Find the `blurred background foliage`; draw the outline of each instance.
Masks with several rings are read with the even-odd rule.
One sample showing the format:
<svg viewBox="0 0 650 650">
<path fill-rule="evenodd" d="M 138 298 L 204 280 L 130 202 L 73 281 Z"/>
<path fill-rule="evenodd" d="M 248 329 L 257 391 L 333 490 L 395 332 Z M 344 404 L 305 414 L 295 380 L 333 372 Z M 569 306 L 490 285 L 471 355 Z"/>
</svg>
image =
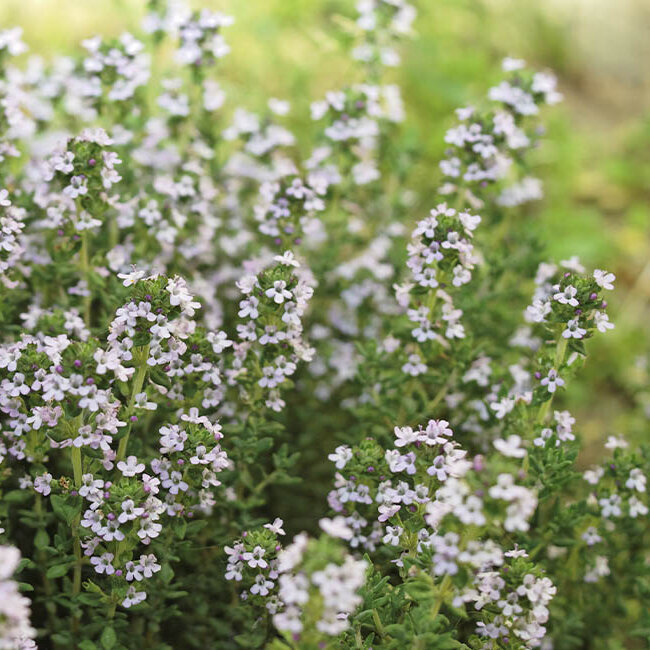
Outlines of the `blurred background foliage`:
<svg viewBox="0 0 650 650">
<path fill-rule="evenodd" d="M 650 3 L 643 0 L 411 0 L 418 6 L 417 35 L 403 50 L 403 65 L 392 74 L 402 87 L 407 109 L 406 135 L 422 152 L 408 184 L 417 195 L 413 218 L 417 218 L 432 203 L 439 181 L 438 164 L 444 146 L 443 133 L 453 123 L 453 109 L 483 97 L 488 87 L 500 77 L 499 60 L 506 55 L 524 58 L 536 67 L 552 69 L 558 74 L 566 102 L 548 113 L 548 138 L 537 154 L 536 164 L 546 186 L 547 197 L 530 218 L 530 227 L 547 242 L 548 258 L 558 260 L 577 254 L 588 267 L 605 268 L 617 274 L 617 288 L 610 313 L 618 328 L 593 342 L 583 382 L 573 384 L 562 405 L 574 411 L 586 441 L 583 464 L 600 455 L 601 444 L 608 435 L 622 433 L 634 439 L 647 438 L 647 420 L 650 415 L 650 335 Z M 293 129 L 299 137 L 311 129 L 308 104 L 328 90 L 356 81 L 357 69 L 347 55 L 346 25 L 354 13 L 354 0 L 200 0 L 194 4 L 232 14 L 237 20 L 226 36 L 233 49 L 217 72 L 230 96 L 229 110 L 239 103 L 252 110 L 260 109 L 270 95 L 293 100 Z M 0 0 L 0 26 L 22 25 L 33 54 L 73 53 L 82 39 L 97 33 L 109 36 L 128 30 L 136 31 L 145 9 L 145 0 Z"/>
</svg>

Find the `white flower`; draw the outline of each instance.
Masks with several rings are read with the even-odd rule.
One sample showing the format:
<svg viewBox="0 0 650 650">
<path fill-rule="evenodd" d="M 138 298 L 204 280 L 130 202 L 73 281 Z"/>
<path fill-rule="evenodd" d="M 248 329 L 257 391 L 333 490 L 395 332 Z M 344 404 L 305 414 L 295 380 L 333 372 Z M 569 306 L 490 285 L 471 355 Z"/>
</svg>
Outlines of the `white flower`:
<svg viewBox="0 0 650 650">
<path fill-rule="evenodd" d="M 635 496 L 634 496 L 629 499 L 629 517 L 635 518 L 640 515 L 643 516 L 647 515 L 649 511 L 647 506 L 642 502 Z"/>
<path fill-rule="evenodd" d="M 568 321 L 566 325 L 566 329 L 562 332 L 562 336 L 567 339 L 571 338 L 582 339 L 586 333 L 585 329 L 580 327 L 578 319 L 573 319 Z"/>
<path fill-rule="evenodd" d="M 625 484 L 629 489 L 633 489 L 639 492 L 645 492 L 647 479 L 642 470 L 638 468 L 635 468 L 630 471 L 630 475 Z"/>
<path fill-rule="evenodd" d="M 295 258 L 293 252 L 288 250 L 283 253 L 283 255 L 276 255 L 273 259 L 277 262 L 285 266 L 300 267 L 299 262 Z"/>
<path fill-rule="evenodd" d="M 287 299 L 292 298 L 292 293 L 288 290 L 286 288 L 287 285 L 285 281 L 280 280 L 278 281 L 274 281 L 273 286 L 265 291 L 266 296 L 273 299 L 276 304 L 281 304 Z"/>
<path fill-rule="evenodd" d="M 609 321 L 609 317 L 606 313 L 598 311 L 594 311 L 594 321 L 598 330 L 602 333 L 605 333 L 606 331 L 615 327 L 615 325 Z"/>
<path fill-rule="evenodd" d="M 337 516 L 332 519 L 328 518 L 323 518 L 319 520 L 319 525 L 324 532 L 330 536 L 346 540 L 350 540 L 354 534 L 352 529 L 347 525 L 345 517 L 341 516 Z"/>
<path fill-rule="evenodd" d="M 522 440 L 520 436 L 516 435 L 511 435 L 505 440 L 500 438 L 493 441 L 494 446 L 499 452 L 505 456 L 516 458 L 523 458 L 526 454 L 526 450 L 522 446 Z"/>
<path fill-rule="evenodd" d="M 119 461 L 117 464 L 117 468 L 121 471 L 124 476 L 128 477 L 132 477 L 137 474 L 142 473 L 145 469 L 145 465 L 142 463 L 138 463 L 138 460 L 136 456 L 131 455 L 124 461 Z"/>
<path fill-rule="evenodd" d="M 428 367 L 422 361 L 421 357 L 417 354 L 412 354 L 408 356 L 408 361 L 402 367 L 402 371 L 405 373 L 415 377 L 426 372 Z"/>
<path fill-rule="evenodd" d="M 613 274 L 603 270 L 597 269 L 593 271 L 593 276 L 597 284 L 601 287 L 607 290 L 613 290 L 614 288 L 613 283 L 617 277 Z"/>
<path fill-rule="evenodd" d="M 541 385 L 546 386 L 549 393 L 554 393 L 558 387 L 562 387 L 565 383 L 563 379 L 559 377 L 555 369 L 551 369 L 546 377 L 541 380 Z"/>
<path fill-rule="evenodd" d="M 341 445 L 336 448 L 334 453 L 330 453 L 328 456 L 328 460 L 334 462 L 337 469 L 342 469 L 347 465 L 348 461 L 352 459 L 353 455 L 352 451 L 349 446 L 345 445 Z"/>
<path fill-rule="evenodd" d="M 580 304 L 575 297 L 577 293 L 577 289 L 571 285 L 568 285 L 563 291 L 559 291 L 553 295 L 553 299 L 562 304 L 568 305 L 576 307 Z"/>
<path fill-rule="evenodd" d="M 628 448 L 629 444 L 622 436 L 615 437 L 617 436 L 609 436 L 604 446 L 608 449 L 614 449 L 619 448 L 623 449 Z"/>
<path fill-rule="evenodd" d="M 130 607 L 138 604 L 146 599 L 147 595 L 145 591 L 137 592 L 135 588 L 132 584 L 127 590 L 126 596 L 122 602 L 122 606 L 126 608 L 130 608 Z"/>
<path fill-rule="evenodd" d="M 398 546 L 400 542 L 400 538 L 403 532 L 403 528 L 399 526 L 386 526 L 386 533 L 381 540 L 386 544 Z"/>
<path fill-rule="evenodd" d="M 284 535 L 286 534 L 282 527 L 283 525 L 283 520 L 279 518 L 275 518 L 275 520 L 271 523 L 264 524 L 264 528 L 265 528 L 278 535 Z"/>
<path fill-rule="evenodd" d="M 90 562 L 94 567 L 96 572 L 100 574 L 112 575 L 115 571 L 115 567 L 111 564 L 114 558 L 114 554 L 107 552 L 100 556 L 91 557 Z"/>
</svg>

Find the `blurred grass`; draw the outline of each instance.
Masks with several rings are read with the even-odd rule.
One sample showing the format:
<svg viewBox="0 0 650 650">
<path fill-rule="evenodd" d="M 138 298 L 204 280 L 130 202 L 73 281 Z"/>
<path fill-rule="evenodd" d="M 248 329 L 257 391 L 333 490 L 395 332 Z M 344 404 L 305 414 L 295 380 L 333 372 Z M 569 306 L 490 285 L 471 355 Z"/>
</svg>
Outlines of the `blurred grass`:
<svg viewBox="0 0 650 650">
<path fill-rule="evenodd" d="M 442 135 L 451 122 L 453 108 L 480 97 L 499 74 L 498 61 L 505 55 L 521 56 L 536 66 L 556 70 L 567 102 L 549 113 L 549 137 L 536 156 L 547 188 L 547 199 L 531 225 L 548 243 L 549 257 L 562 260 L 577 253 L 587 266 L 613 270 L 618 279 L 611 312 L 618 328 L 593 344 L 584 382 L 574 384 L 565 406 L 575 411 L 588 443 L 586 459 L 596 454 L 596 446 L 609 434 L 641 427 L 631 409 L 648 376 L 641 363 L 631 372 L 635 357 L 649 354 L 648 323 L 650 315 L 650 152 L 650 4 L 640 0 L 545 0 L 420 0 L 415 39 L 404 46 L 402 67 L 394 75 L 403 88 L 409 117 L 408 133 L 425 146 L 425 158 L 413 173 L 412 186 L 422 194 L 424 205 L 437 182 L 437 163 L 443 148 Z M 255 111 L 271 96 L 293 99 L 297 109 L 293 129 L 299 132 L 310 128 L 307 104 L 326 90 L 354 81 L 355 70 L 338 39 L 333 16 L 353 14 L 354 0 L 204 0 L 195 4 L 233 14 L 237 20 L 226 36 L 233 50 L 217 73 L 223 78 L 232 99 Z M 133 0 L 55 0 L 1 0 L 0 25 L 21 25 L 33 52 L 45 55 L 74 52 L 80 40 L 96 33 L 112 36 L 137 27 L 145 3 Z M 640 428 L 633 437 L 643 437 Z"/>
</svg>

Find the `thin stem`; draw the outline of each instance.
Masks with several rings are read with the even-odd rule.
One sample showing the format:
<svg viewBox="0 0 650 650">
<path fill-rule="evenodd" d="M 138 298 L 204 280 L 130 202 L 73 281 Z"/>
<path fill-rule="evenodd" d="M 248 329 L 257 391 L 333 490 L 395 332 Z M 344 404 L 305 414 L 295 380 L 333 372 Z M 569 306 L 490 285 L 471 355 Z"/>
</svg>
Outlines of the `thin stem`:
<svg viewBox="0 0 650 650">
<path fill-rule="evenodd" d="M 72 594 L 73 598 L 79 594 L 81 590 L 82 564 L 83 560 L 81 551 L 80 540 L 78 532 L 80 520 L 78 516 L 72 524 L 72 541 L 75 560 L 73 571 L 73 583 Z M 81 447 L 71 446 L 71 454 L 75 487 L 80 488 L 82 483 L 83 469 L 82 454 Z M 71 630 L 72 636 L 76 648 L 76 639 L 79 629 L 80 617 L 80 613 L 76 612 L 71 620 Z"/>
<path fill-rule="evenodd" d="M 135 374 L 134 381 L 127 409 L 127 417 L 130 417 L 133 413 L 135 403 L 136 395 L 141 392 L 148 369 L 147 362 L 149 354 L 149 344 L 134 351 L 134 359 L 138 360 L 137 370 Z M 127 431 L 125 435 L 120 441 L 116 458 L 116 462 L 123 460 L 126 454 L 129 439 L 132 426 L 132 422 L 129 421 Z"/>
<path fill-rule="evenodd" d="M 447 594 L 451 586 L 451 578 L 449 574 L 446 574 L 441 584 L 436 601 L 434 604 L 431 615 L 431 618 L 435 618 L 438 614 L 444 601 Z"/>
<path fill-rule="evenodd" d="M 84 321 L 87 327 L 90 327 L 91 319 L 91 302 L 92 298 L 90 294 L 89 277 L 90 273 L 89 256 L 88 234 L 87 230 L 83 230 L 81 234 L 80 264 L 82 272 L 86 281 L 87 287 L 88 295 L 84 296 Z"/>
<path fill-rule="evenodd" d="M 71 454 L 73 469 L 75 488 L 81 488 L 83 470 L 82 469 L 82 453 L 80 447 L 72 446 L 71 449 Z"/>
<path fill-rule="evenodd" d="M 47 632 L 53 632 L 56 628 L 56 605 L 50 598 L 52 595 L 52 586 L 50 581 L 46 575 L 47 556 L 43 549 L 38 549 L 36 553 L 36 559 L 41 569 L 43 586 L 46 598 L 46 607 L 48 622 Z M 40 494 L 36 494 L 35 506 L 35 510 L 38 517 L 39 528 L 43 530 L 47 530 L 47 523 L 45 517 L 43 505 L 43 498 Z"/>
</svg>

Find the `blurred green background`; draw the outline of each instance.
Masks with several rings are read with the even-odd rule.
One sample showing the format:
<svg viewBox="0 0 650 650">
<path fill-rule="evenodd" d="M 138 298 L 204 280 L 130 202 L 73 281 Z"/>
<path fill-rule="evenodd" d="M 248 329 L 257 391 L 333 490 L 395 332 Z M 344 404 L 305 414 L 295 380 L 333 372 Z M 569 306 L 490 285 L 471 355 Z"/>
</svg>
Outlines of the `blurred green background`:
<svg viewBox="0 0 650 650">
<path fill-rule="evenodd" d="M 617 288 L 610 313 L 618 328 L 593 342 L 583 383 L 573 385 L 563 404 L 574 411 L 587 442 L 583 463 L 600 454 L 601 444 L 607 435 L 623 433 L 637 439 L 645 438 L 650 410 L 650 393 L 648 389 L 650 296 L 650 37 L 650 2 L 643 0 L 412 0 L 418 7 L 415 38 L 403 47 L 403 66 L 390 74 L 402 86 L 408 112 L 408 128 L 426 151 L 410 182 L 426 206 L 439 181 L 437 162 L 443 149 L 443 133 L 453 121 L 452 109 L 484 96 L 487 89 L 499 76 L 499 61 L 505 54 L 524 58 L 537 67 L 549 67 L 558 74 L 566 102 L 548 113 L 548 136 L 536 159 L 548 196 L 530 224 L 547 242 L 550 259 L 564 259 L 577 253 L 588 267 L 605 268 L 617 274 Z M 310 128 L 307 104 L 328 90 L 357 80 L 358 68 L 349 60 L 337 25 L 353 16 L 355 0 L 202 0 L 193 4 L 226 12 L 236 17 L 236 24 L 226 32 L 233 51 L 218 70 L 232 101 L 253 110 L 261 108 L 269 96 L 293 99 L 296 111 L 293 128 L 297 133 Z M 95 34 L 116 35 L 125 30 L 137 31 L 145 0 L 0 0 L 0 26 L 22 25 L 33 54 L 73 53 L 81 39 Z"/>
</svg>

